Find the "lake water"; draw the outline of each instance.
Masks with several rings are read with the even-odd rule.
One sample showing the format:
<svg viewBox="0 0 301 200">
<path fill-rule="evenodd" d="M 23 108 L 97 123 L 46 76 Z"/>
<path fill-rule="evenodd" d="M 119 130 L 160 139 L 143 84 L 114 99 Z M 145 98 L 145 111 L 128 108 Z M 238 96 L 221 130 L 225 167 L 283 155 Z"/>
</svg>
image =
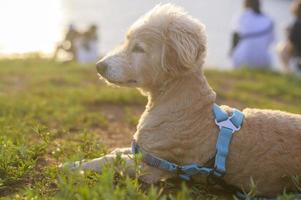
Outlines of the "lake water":
<svg viewBox="0 0 301 200">
<path fill-rule="evenodd" d="M 231 66 L 227 56 L 230 45 L 231 25 L 234 16 L 240 12 L 241 8 L 242 0 L 140 0 L 53 0 L 49 1 L 33 0 L 0 0 L 0 54 L 22 53 L 33 51 L 40 51 L 46 53 L 52 52 L 57 42 L 63 37 L 63 33 L 68 24 L 72 23 L 82 30 L 93 23 L 100 27 L 100 33 L 101 40 L 99 45 L 102 52 L 106 52 L 121 42 L 128 27 L 141 15 L 159 3 L 165 3 L 170 2 L 184 7 L 190 14 L 199 19 L 206 25 L 207 29 L 209 50 L 208 51 L 207 65 L 215 67 L 219 67 L 226 68 Z M 277 42 L 285 39 L 283 30 L 292 21 L 289 11 L 290 0 L 263 0 L 264 11 L 275 20 L 277 37 Z M 275 55 L 275 45 L 271 48 Z M 275 56 L 275 60 L 276 66 L 278 62 Z"/>
</svg>

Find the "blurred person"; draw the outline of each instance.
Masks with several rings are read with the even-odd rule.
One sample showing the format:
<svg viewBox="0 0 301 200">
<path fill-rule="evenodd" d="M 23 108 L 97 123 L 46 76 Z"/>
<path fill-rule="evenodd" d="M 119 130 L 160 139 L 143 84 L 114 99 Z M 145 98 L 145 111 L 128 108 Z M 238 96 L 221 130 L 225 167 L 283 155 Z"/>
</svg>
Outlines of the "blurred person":
<svg viewBox="0 0 301 200">
<path fill-rule="evenodd" d="M 60 50 L 62 50 L 66 52 L 71 55 L 71 60 L 76 60 L 76 53 L 75 43 L 77 39 L 79 36 L 79 32 L 78 32 L 73 24 L 70 24 L 66 33 L 64 39 L 57 47 L 54 54 L 54 59 L 56 59 Z"/>
<path fill-rule="evenodd" d="M 235 68 L 247 67 L 261 69 L 270 69 L 272 61 L 271 56 L 269 52 L 269 48 L 274 40 L 274 24 L 271 18 L 264 14 L 261 10 L 261 5 L 259 0 L 244 0 L 244 10 L 239 16 L 234 26 L 234 31 L 232 40 L 231 59 L 233 64 Z"/>
<path fill-rule="evenodd" d="M 295 18 L 293 24 L 287 28 L 287 40 L 285 43 L 281 44 L 278 50 L 279 50 L 279 56 L 283 64 L 284 68 L 287 72 L 296 71 L 297 71 L 301 72 L 301 0 L 295 0 L 292 4 L 292 14 L 293 14 Z M 294 65 L 292 66 L 293 68 L 290 67 L 290 65 L 291 61 L 295 61 Z"/>
<path fill-rule="evenodd" d="M 85 32 L 81 34 L 80 38 L 76 41 L 76 50 L 77 48 L 76 55 L 77 61 L 80 63 L 92 63 L 96 62 L 99 58 L 98 41 L 97 26 L 95 25 L 91 25 L 89 29 Z"/>
</svg>

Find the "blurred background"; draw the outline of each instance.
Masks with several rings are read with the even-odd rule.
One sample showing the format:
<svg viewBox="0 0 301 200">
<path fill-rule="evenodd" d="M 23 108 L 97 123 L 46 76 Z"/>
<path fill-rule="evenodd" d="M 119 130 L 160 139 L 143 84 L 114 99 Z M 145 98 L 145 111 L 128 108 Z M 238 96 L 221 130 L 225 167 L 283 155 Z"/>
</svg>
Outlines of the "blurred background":
<svg viewBox="0 0 301 200">
<path fill-rule="evenodd" d="M 140 16 L 160 2 L 162 3 L 171 2 L 184 7 L 190 14 L 199 19 L 206 25 L 207 29 L 209 50 L 207 62 L 207 66 L 219 68 L 231 68 L 231 63 L 228 56 L 233 25 L 233 20 L 243 9 L 243 0 L 212 0 L 208 1 L 202 0 L 198 1 L 192 0 L 150 0 L 146 1 L 136 0 L 89 0 L 85 1 L 79 0 L 53 0 L 49 1 L 33 0 L 0 0 L 0 55 L 3 56 L 31 52 L 41 52 L 47 55 L 52 54 L 58 42 L 64 38 L 64 34 L 70 23 L 80 30 L 86 29 L 90 24 L 94 24 L 98 26 L 98 46 L 102 54 L 111 49 L 121 42 L 128 27 Z M 276 39 L 272 46 L 274 67 L 279 69 L 279 61 L 276 55 L 276 44 L 280 41 L 285 41 L 285 29 L 292 19 L 289 9 L 292 0 L 263 0 L 262 10 L 274 19 Z"/>
</svg>

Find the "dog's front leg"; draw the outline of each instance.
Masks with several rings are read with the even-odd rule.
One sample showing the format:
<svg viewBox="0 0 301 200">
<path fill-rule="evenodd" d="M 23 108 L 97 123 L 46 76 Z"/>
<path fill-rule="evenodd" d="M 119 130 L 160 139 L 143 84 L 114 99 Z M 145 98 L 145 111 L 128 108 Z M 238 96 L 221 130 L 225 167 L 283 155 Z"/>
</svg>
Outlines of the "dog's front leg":
<svg viewBox="0 0 301 200">
<path fill-rule="evenodd" d="M 119 154 L 128 155 L 132 154 L 132 150 L 133 149 L 129 148 L 125 147 L 127 148 L 117 148 L 110 153 L 111 154 Z"/>
<path fill-rule="evenodd" d="M 125 168 L 123 169 L 128 175 L 133 177 L 135 174 L 135 163 L 134 158 L 131 152 L 131 148 L 119 148 L 117 149 L 116 149 L 110 153 L 102 157 L 87 161 L 78 161 L 74 163 L 71 165 L 67 165 L 70 169 L 75 170 L 90 170 L 95 171 L 100 173 L 102 172 L 102 168 L 107 165 L 113 165 L 117 158 L 117 157 L 121 158 L 122 161 L 124 161 L 124 166 L 120 166 Z"/>
<path fill-rule="evenodd" d="M 68 166 L 73 170 L 90 170 L 95 171 L 100 173 L 102 172 L 102 168 L 106 165 L 113 165 L 116 160 L 117 156 L 118 156 L 125 162 L 124 166 L 125 170 L 125 173 L 129 175 L 130 177 L 134 177 L 136 174 L 136 170 L 135 172 L 136 166 L 134 156 L 132 153 L 131 148 L 118 148 L 106 155 L 89 161 L 78 161 Z M 168 179 L 174 177 L 175 175 L 171 173 L 150 166 L 144 163 L 141 163 L 141 173 L 139 177 L 140 180 L 144 182 L 149 184 L 153 184 L 158 182 L 161 180 Z"/>
</svg>

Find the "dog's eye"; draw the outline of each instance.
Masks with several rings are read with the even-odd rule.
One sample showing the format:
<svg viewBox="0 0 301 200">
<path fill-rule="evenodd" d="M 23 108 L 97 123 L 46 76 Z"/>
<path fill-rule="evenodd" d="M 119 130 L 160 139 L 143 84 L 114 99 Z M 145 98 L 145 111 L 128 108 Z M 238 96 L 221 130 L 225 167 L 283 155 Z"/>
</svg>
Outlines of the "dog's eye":
<svg viewBox="0 0 301 200">
<path fill-rule="evenodd" d="M 143 48 L 137 44 L 133 47 L 132 52 L 139 53 L 144 53 L 145 52 Z"/>
</svg>

